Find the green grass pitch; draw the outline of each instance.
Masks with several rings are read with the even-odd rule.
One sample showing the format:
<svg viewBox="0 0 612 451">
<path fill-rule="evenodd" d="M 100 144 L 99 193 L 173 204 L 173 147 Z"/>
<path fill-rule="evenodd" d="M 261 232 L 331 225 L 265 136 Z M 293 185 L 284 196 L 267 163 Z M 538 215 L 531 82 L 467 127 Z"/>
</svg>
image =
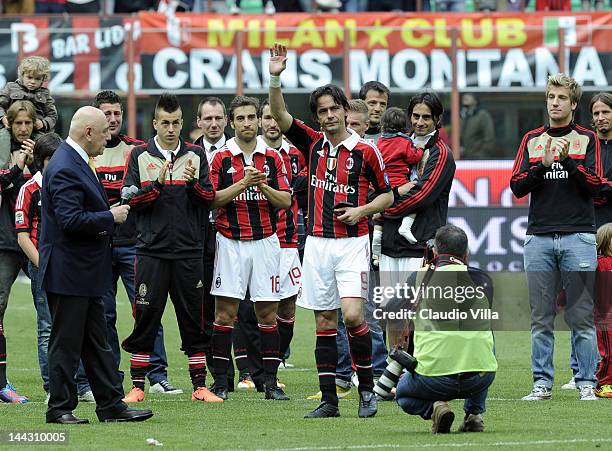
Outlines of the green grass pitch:
<svg viewBox="0 0 612 451">
<path fill-rule="evenodd" d="M 80 404 L 75 412 L 78 416 L 89 418 L 92 424 L 70 427 L 44 424 L 45 405 L 36 352 L 36 322 L 29 284 L 15 283 L 4 322 L 8 343 L 8 376 L 21 393 L 31 396 L 31 403 L 24 405 L 0 404 L 0 432 L 35 431 L 67 431 L 70 437 L 66 448 L 96 450 L 128 450 L 147 449 L 146 438 L 155 438 L 167 449 L 251 449 L 274 450 L 399 449 L 573 449 L 612 449 L 612 401 L 579 402 L 577 392 L 557 388 L 569 379 L 569 336 L 567 332 L 558 333 L 555 352 L 556 382 L 552 402 L 523 402 L 518 400 L 531 389 L 530 358 L 530 337 L 528 332 L 498 332 L 495 337 L 500 370 L 490 391 L 485 418 L 486 432 L 479 434 L 461 434 L 457 432 L 442 436 L 432 436 L 429 422 L 404 414 L 394 402 L 381 402 L 376 418 L 358 419 L 355 389 L 353 399 L 340 401 L 341 417 L 336 419 L 306 420 L 302 416 L 317 405 L 305 398 L 318 390 L 313 351 L 314 347 L 313 319 L 310 312 L 298 311 L 290 362 L 296 367 L 278 372 L 292 401 L 284 402 L 264 401 L 261 392 L 235 392 L 225 404 L 192 403 L 186 358 L 179 350 L 179 339 L 173 310 L 169 302 L 164 319 L 170 378 L 173 384 L 186 390 L 182 396 L 147 395 L 146 401 L 138 406 L 153 409 L 155 416 L 147 422 L 128 424 L 104 424 L 97 422 L 92 404 Z M 118 304 L 118 326 L 120 338 L 127 336 L 132 326 L 130 307 L 122 291 Z M 463 416 L 462 401 L 453 401 L 452 406 L 456 414 L 454 432 Z M 129 375 L 129 358 L 123 353 L 121 368 Z M 0 449 L 27 449 L 24 445 L 13 446 L 0 442 Z M 127 379 L 123 387 L 128 391 L 130 387 Z"/>
</svg>

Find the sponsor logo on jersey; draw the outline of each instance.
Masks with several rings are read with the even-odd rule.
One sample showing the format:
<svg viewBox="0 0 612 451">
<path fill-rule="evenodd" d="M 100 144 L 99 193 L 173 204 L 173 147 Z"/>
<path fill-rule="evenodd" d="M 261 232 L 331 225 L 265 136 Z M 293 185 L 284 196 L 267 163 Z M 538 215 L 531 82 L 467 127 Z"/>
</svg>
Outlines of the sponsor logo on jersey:
<svg viewBox="0 0 612 451">
<path fill-rule="evenodd" d="M 234 200 L 247 201 L 263 201 L 267 200 L 263 193 L 256 188 L 258 187 L 250 187 L 238 195 Z"/>
<path fill-rule="evenodd" d="M 343 184 L 339 184 L 333 180 L 321 180 L 316 177 L 316 175 L 311 175 L 310 185 L 316 188 L 324 189 L 324 190 L 336 193 L 353 194 L 356 192 L 355 188 L 351 186 Z"/>
<path fill-rule="evenodd" d="M 24 216 L 24 212 L 22 211 L 16 211 L 15 214 L 15 224 L 19 225 L 23 225 L 25 222 Z"/>
</svg>

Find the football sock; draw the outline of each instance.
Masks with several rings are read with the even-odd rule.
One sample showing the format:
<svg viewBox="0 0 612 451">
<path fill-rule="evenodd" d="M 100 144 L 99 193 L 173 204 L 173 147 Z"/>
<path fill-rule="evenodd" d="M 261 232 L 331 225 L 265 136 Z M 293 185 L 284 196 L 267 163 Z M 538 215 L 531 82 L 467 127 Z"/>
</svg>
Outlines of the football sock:
<svg viewBox="0 0 612 451">
<path fill-rule="evenodd" d="M 288 319 L 282 318 L 277 316 L 277 321 L 280 338 L 279 347 L 279 354 L 282 360 L 285 355 L 288 349 L 294 334 L 294 329 L 295 317 Z"/>
<path fill-rule="evenodd" d="M 205 387 L 206 371 L 206 358 L 204 352 L 198 352 L 188 355 L 188 360 L 189 372 L 192 384 L 195 391 L 198 387 Z"/>
<path fill-rule="evenodd" d="M 373 391 L 372 345 L 371 336 L 367 323 L 365 321 L 357 327 L 347 327 L 349 342 L 349 346 L 359 382 L 358 391 Z"/>
<path fill-rule="evenodd" d="M 329 330 L 317 330 L 316 333 L 315 359 L 318 373 L 320 389 L 322 393 L 322 401 L 328 402 L 337 406 L 338 402 L 335 383 L 337 358 L 338 358 L 336 343 L 337 329 Z"/>
<path fill-rule="evenodd" d="M 138 388 L 144 390 L 145 381 L 145 377 L 149 370 L 150 362 L 150 354 L 142 352 L 140 353 L 132 353 L 130 359 L 130 373 L 133 385 Z"/>
<path fill-rule="evenodd" d="M 212 344 L 213 358 L 212 364 L 214 369 L 215 386 L 221 388 L 228 388 L 228 370 L 231 356 L 232 334 L 233 326 L 225 326 L 214 323 L 213 330 Z"/>
<path fill-rule="evenodd" d="M 280 340 L 278 327 L 276 324 L 272 325 L 268 325 L 258 324 L 261 340 L 261 349 L 260 351 L 263 364 L 264 374 L 264 382 L 269 387 L 275 386 L 277 382 L 277 372 L 280 361 L 279 352 L 279 340 Z"/>
<path fill-rule="evenodd" d="M 249 373 L 249 369 L 247 359 L 247 350 L 242 331 L 236 329 L 232 336 L 234 357 L 235 363 L 240 375 L 241 376 L 247 373 Z"/>
</svg>

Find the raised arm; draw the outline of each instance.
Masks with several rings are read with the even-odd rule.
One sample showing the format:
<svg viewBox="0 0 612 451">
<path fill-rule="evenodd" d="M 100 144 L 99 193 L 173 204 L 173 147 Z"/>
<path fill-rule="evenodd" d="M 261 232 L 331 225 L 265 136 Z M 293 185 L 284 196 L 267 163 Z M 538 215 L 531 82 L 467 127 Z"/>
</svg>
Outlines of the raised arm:
<svg viewBox="0 0 612 451">
<path fill-rule="evenodd" d="M 271 113 L 274 118 L 283 132 L 287 132 L 291 126 L 293 121 L 293 117 L 287 111 L 281 89 L 280 75 L 286 69 L 287 49 L 285 46 L 275 43 L 270 50 L 269 71 L 270 75 L 269 96 L 270 107 Z"/>
</svg>

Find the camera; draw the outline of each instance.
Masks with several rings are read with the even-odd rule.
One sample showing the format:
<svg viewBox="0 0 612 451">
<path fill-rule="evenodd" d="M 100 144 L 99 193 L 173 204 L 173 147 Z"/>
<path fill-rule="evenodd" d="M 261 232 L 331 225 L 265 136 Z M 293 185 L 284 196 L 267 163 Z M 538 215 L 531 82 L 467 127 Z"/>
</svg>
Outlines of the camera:
<svg viewBox="0 0 612 451">
<path fill-rule="evenodd" d="M 400 348 L 395 348 L 389 353 L 388 364 L 383 374 L 377 382 L 374 388 L 374 392 L 382 398 L 386 400 L 391 400 L 394 396 L 391 392 L 394 387 L 396 386 L 403 371 L 406 370 L 413 373 L 417 366 L 417 360 L 411 355 Z"/>
</svg>

